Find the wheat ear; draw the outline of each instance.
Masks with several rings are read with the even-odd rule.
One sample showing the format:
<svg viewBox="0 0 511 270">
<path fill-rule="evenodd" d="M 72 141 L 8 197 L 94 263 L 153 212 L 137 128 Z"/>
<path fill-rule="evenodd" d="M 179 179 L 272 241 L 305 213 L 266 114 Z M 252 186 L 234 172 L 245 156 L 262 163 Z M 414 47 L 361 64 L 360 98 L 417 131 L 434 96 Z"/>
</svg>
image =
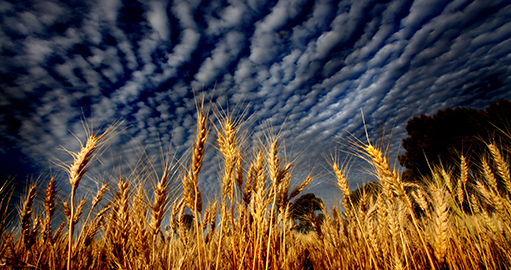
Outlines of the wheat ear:
<svg viewBox="0 0 511 270">
<path fill-rule="evenodd" d="M 55 205 L 56 189 L 55 180 L 53 176 L 51 176 L 46 189 L 45 200 L 44 209 L 45 207 L 46 217 L 43 226 L 43 232 L 42 234 L 43 238 L 43 242 L 47 243 L 51 245 L 53 241 L 52 237 L 51 226 L 53 216 L 55 209 Z"/>
<path fill-rule="evenodd" d="M 203 156 L 206 142 L 209 131 L 208 122 L 208 117 L 203 113 L 202 108 L 198 109 L 197 130 L 195 139 L 195 143 L 192 156 L 191 169 L 186 176 L 183 177 L 183 186 L 184 198 L 188 207 L 192 210 L 192 212 L 196 211 L 201 212 L 202 208 L 202 198 L 199 190 L 197 181 L 198 179 L 198 175 L 202 167 Z"/>
<path fill-rule="evenodd" d="M 236 150 L 235 133 L 236 131 L 231 122 L 229 118 L 225 118 L 223 125 L 223 129 L 217 131 L 217 142 L 218 148 L 222 154 L 224 159 L 224 172 L 222 180 L 222 193 L 225 198 L 228 195 L 231 202 L 233 198 L 233 175 L 234 169 L 236 162 Z"/>
<path fill-rule="evenodd" d="M 413 197 L 418 204 L 422 211 L 423 211 L 426 213 L 427 213 L 428 207 L 428 203 L 422 189 L 419 188 L 419 189 L 413 191 L 412 194 Z"/>
<path fill-rule="evenodd" d="M 154 189 L 154 199 L 151 205 L 150 203 L 151 215 L 151 221 L 149 225 L 151 232 L 153 236 L 153 240 L 156 241 L 157 236 L 160 231 L 160 227 L 164 216 L 165 209 L 168 203 L 168 195 L 167 197 L 168 187 L 167 181 L 168 175 L 167 170 L 165 170 L 160 180 Z"/>
<path fill-rule="evenodd" d="M 398 175 L 391 169 L 386 157 L 381 152 L 381 151 L 375 148 L 371 145 L 368 145 L 365 149 L 369 155 L 372 161 L 373 166 L 375 167 L 379 178 L 381 180 L 382 186 L 384 190 L 387 194 L 387 196 L 392 197 L 392 193 L 395 193 L 401 196 L 405 195 L 404 188 L 400 180 Z"/>
<path fill-rule="evenodd" d="M 115 237 L 116 241 L 120 240 L 121 246 L 122 248 L 126 248 L 126 244 L 128 240 L 129 236 L 129 206 L 130 190 L 131 188 L 128 182 L 124 180 L 121 175 L 121 177 L 118 183 L 118 191 L 117 195 L 115 208 L 116 212 L 116 233 Z"/>
<path fill-rule="evenodd" d="M 347 179 L 345 175 L 342 171 L 338 166 L 336 161 L 334 159 L 331 165 L 335 175 L 337 181 L 337 185 L 343 194 L 343 202 L 342 202 L 346 212 L 348 219 L 351 218 L 351 212 L 350 210 L 351 208 L 349 204 L 350 196 L 350 190 L 348 186 Z"/>
<path fill-rule="evenodd" d="M 278 155 L 278 141 L 276 138 L 271 144 L 271 146 L 267 154 L 267 163 L 269 168 L 269 172 L 270 178 L 273 183 L 273 186 L 276 187 L 278 186 L 280 180 L 281 180 L 278 176 L 280 169 L 280 159 Z"/>
<path fill-rule="evenodd" d="M 481 163 L 482 163 L 483 174 L 485 179 L 492 189 L 492 191 L 498 193 L 498 184 L 494 174 L 491 169 L 490 166 L 485 158 L 483 158 Z"/>
<path fill-rule="evenodd" d="M 301 183 L 301 184 L 291 191 L 291 192 L 288 199 L 289 201 L 296 197 L 298 195 L 312 182 L 313 178 L 309 176 Z"/>
<path fill-rule="evenodd" d="M 146 196 L 144 190 L 144 185 L 140 183 L 137 189 L 137 192 L 132 202 L 133 213 L 131 217 L 131 221 L 133 228 L 135 241 L 134 245 L 137 252 L 142 261 L 146 265 L 148 265 L 150 261 L 150 252 L 149 237 L 149 233 L 147 229 L 147 207 Z"/>
<path fill-rule="evenodd" d="M 434 250 L 435 256 L 441 265 L 444 261 L 447 249 L 448 235 L 447 236 L 449 224 L 448 222 L 449 214 L 447 201 L 445 198 L 445 193 L 443 189 L 434 187 L 434 203 L 435 201 L 434 210 L 434 225 L 435 235 Z"/>
<path fill-rule="evenodd" d="M 509 165 L 501 154 L 498 148 L 493 144 L 488 144 L 488 147 L 492 156 L 496 163 L 497 171 L 504 181 L 505 186 L 508 192 L 511 193 L 511 175 Z"/>
<path fill-rule="evenodd" d="M 22 233 L 20 241 L 24 250 L 27 249 L 28 244 L 30 236 L 30 226 L 33 210 L 32 204 L 33 204 L 36 195 L 36 191 L 37 187 L 35 184 L 30 184 L 27 194 L 23 203 L 22 208 L 20 213 L 21 225 L 21 231 Z"/>
<path fill-rule="evenodd" d="M 461 169 L 459 184 L 458 182 L 457 196 L 460 203 L 460 205 L 462 205 L 464 200 L 466 184 L 468 181 L 468 164 L 467 164 L 465 156 L 462 155 L 461 158 L 460 171 Z"/>
<path fill-rule="evenodd" d="M 440 172 L 442 176 L 442 177 L 444 180 L 445 184 L 447 187 L 450 193 L 453 193 L 454 188 L 453 190 L 452 180 L 450 174 L 442 167 L 440 168 Z"/>
</svg>

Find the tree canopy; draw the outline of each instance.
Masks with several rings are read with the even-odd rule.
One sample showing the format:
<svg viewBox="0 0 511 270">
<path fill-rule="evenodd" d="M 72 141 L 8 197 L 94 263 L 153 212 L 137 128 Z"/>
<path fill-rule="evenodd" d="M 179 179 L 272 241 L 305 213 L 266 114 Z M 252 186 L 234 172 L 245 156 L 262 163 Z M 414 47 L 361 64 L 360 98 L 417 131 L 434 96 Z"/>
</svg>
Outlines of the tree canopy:
<svg viewBox="0 0 511 270">
<path fill-rule="evenodd" d="M 486 142 L 494 140 L 498 143 L 510 139 L 504 132 L 509 131 L 510 126 L 507 119 L 511 114 L 511 101 L 502 99 L 497 102 L 492 103 L 484 110 L 479 110 L 462 107 L 451 109 L 439 110 L 434 116 L 422 115 L 414 117 L 408 121 L 406 129 L 409 136 L 403 140 L 402 146 L 407 151 L 398 157 L 400 164 L 407 168 L 402 177 L 406 179 L 416 179 L 421 175 L 430 175 L 432 166 L 443 166 L 447 169 L 456 169 L 461 153 L 466 157 L 474 156 L 473 154 L 486 150 Z"/>
<path fill-rule="evenodd" d="M 290 213 L 289 218 L 293 221 L 294 225 L 294 229 L 303 233 L 306 233 L 314 230 L 316 226 L 320 225 L 324 218 L 324 214 L 322 210 L 324 205 L 322 200 L 311 193 L 308 193 L 303 195 L 297 199 L 290 205 L 289 212 Z"/>
</svg>

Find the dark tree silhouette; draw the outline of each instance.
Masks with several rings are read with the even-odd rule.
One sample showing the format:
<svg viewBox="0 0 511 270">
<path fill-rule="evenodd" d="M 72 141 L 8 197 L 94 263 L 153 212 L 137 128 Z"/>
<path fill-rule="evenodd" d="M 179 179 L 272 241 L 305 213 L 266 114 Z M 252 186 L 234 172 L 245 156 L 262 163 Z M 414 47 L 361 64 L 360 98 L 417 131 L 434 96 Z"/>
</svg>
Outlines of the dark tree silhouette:
<svg viewBox="0 0 511 270">
<path fill-rule="evenodd" d="M 325 217 L 323 211 L 322 211 L 324 204 L 322 200 L 311 193 L 308 193 L 303 195 L 297 199 L 290 205 L 289 212 L 290 213 L 289 218 L 293 221 L 294 225 L 294 229 L 300 232 L 305 233 L 310 231 L 317 230 L 320 228 L 318 226 L 322 223 Z"/>
<path fill-rule="evenodd" d="M 194 216 L 191 214 L 184 214 L 180 217 L 178 216 L 174 218 L 173 226 L 172 230 L 174 234 L 177 234 L 179 229 L 179 226 L 184 226 L 183 228 L 189 231 L 195 229 L 193 228 L 194 220 Z"/>
<path fill-rule="evenodd" d="M 500 99 L 498 102 L 490 103 L 490 106 L 486 108 L 485 112 L 488 118 L 489 123 L 495 130 L 500 131 L 496 133 L 505 139 L 505 137 L 509 138 L 511 131 L 511 127 L 509 119 L 511 118 L 511 101 L 504 99 Z"/>
<path fill-rule="evenodd" d="M 406 152 L 398 157 L 400 164 L 406 168 L 402 178 L 409 181 L 418 180 L 422 176 L 431 175 L 431 167 L 440 165 L 447 169 L 452 168 L 455 172 L 461 154 L 467 157 L 474 157 L 486 150 L 485 142 L 494 140 L 501 144 L 503 140 L 510 140 L 505 132 L 509 131 L 509 123 L 506 117 L 511 117 L 511 101 L 502 99 L 495 103 L 491 103 L 485 110 L 479 110 L 462 107 L 451 109 L 439 110 L 433 117 L 425 115 L 416 116 L 409 120 L 406 127 L 409 137 L 403 140 L 402 144 Z"/>
</svg>

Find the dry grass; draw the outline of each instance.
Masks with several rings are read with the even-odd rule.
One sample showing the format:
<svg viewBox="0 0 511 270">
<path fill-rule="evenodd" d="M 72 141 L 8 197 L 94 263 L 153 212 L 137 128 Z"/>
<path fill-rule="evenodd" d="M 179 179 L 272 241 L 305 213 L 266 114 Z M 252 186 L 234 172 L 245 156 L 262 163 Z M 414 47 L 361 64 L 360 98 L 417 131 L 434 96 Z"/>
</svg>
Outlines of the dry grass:
<svg viewBox="0 0 511 270">
<path fill-rule="evenodd" d="M 403 182 L 398 172 L 392 169 L 383 150 L 369 143 L 359 145 L 359 151 L 373 167 L 381 189 L 371 193 L 361 192 L 355 201 L 349 187 L 346 166 L 339 167 L 335 159 L 330 161 L 337 185 L 345 196 L 331 211 L 323 209 L 325 219 L 321 219 L 313 212 L 305 217 L 311 222 L 313 230 L 305 234 L 294 230 L 289 211 L 292 201 L 300 195 L 313 180 L 310 176 L 298 183 L 293 182 L 293 163 L 288 161 L 281 148 L 282 139 L 269 135 L 266 141 L 252 147 L 253 154 L 243 148 L 248 141 L 247 134 L 241 131 L 240 121 L 227 115 L 220 116 L 217 124 L 210 123 L 208 110 L 201 104 L 198 108 L 195 141 L 188 161 L 162 157 L 163 172 L 159 176 L 148 158 L 142 158 L 126 178 L 122 173 L 115 175 L 90 198 L 85 197 L 75 206 L 76 189 L 95 156 L 100 152 L 119 124 L 114 125 L 103 133 L 95 134 L 86 126 L 86 137 L 77 153 L 70 152 L 74 163 L 63 166 L 69 177 L 70 197 L 58 192 L 56 180 L 51 176 L 37 201 L 38 185 L 30 185 L 13 224 L 7 222 L 9 213 L 4 203 L 10 198 L 7 187 L 1 187 L 2 203 L 0 210 L 0 263 L 3 269 L 305 269 L 507 269 L 511 267 L 511 179 L 508 157 L 510 146 L 499 146 L 489 141 L 487 153 L 481 153 L 479 171 L 469 171 L 466 157 L 460 156 L 459 175 L 440 167 L 434 169 L 432 179 L 417 182 L 430 184 L 420 185 Z M 224 163 L 220 174 L 222 195 L 211 201 L 204 200 L 200 191 L 200 172 L 205 151 L 214 151 L 215 147 Z M 206 142 L 211 135 L 215 146 L 209 150 Z M 212 125 L 216 134 L 208 134 Z"/>
</svg>

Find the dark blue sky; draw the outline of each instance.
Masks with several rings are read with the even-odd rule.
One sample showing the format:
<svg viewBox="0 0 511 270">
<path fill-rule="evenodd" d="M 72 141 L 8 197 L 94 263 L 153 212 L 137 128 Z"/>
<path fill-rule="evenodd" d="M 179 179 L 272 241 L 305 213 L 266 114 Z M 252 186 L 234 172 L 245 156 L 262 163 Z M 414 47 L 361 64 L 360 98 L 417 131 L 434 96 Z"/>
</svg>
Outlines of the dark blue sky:
<svg viewBox="0 0 511 270">
<path fill-rule="evenodd" d="M 80 122 L 82 116 L 92 117 L 95 127 L 107 125 L 121 118 L 125 120 L 125 130 L 112 142 L 111 151 L 127 160 L 136 160 L 135 148 L 144 145 L 149 153 L 158 155 L 160 141 L 166 149 L 170 142 L 177 153 L 187 149 L 192 143 L 195 105 L 191 86 L 224 107 L 244 109 L 248 105 L 253 136 L 261 136 L 269 125 L 283 128 L 286 149 L 291 158 L 303 152 L 299 159 L 304 167 L 315 164 L 321 174 L 324 156 L 333 154 L 335 147 L 342 151 L 338 138 L 365 138 L 361 114 L 363 110 L 371 139 L 376 138 L 378 127 L 386 123 L 394 129 L 390 143 L 395 155 L 400 150 L 401 140 L 406 137 L 406 121 L 412 117 L 423 113 L 431 115 L 447 107 L 465 106 L 480 109 L 501 98 L 511 98 L 511 5 L 508 1 L 362 0 L 344 1 L 313 0 L 247 1 L 132 1 L 112 0 L 90 1 L 0 1 L 0 159 L 2 176 L 17 174 L 22 182 L 28 173 L 36 173 L 49 168 L 60 171 L 52 162 L 56 159 L 70 160 L 61 147 L 77 150 L 78 144 L 72 133 L 83 139 L 84 132 Z M 202 174 L 201 187 L 207 195 L 218 190 L 218 162 L 212 146 L 208 151 L 208 164 Z M 325 197 L 336 193 L 328 183 L 330 176 L 324 175 L 311 191 Z M 352 167 L 352 188 L 370 178 L 360 173 L 363 163 L 355 162 Z M 91 177 L 82 184 L 94 186 L 97 179 Z M 107 167 L 111 166 L 110 156 L 102 160 Z"/>
</svg>

